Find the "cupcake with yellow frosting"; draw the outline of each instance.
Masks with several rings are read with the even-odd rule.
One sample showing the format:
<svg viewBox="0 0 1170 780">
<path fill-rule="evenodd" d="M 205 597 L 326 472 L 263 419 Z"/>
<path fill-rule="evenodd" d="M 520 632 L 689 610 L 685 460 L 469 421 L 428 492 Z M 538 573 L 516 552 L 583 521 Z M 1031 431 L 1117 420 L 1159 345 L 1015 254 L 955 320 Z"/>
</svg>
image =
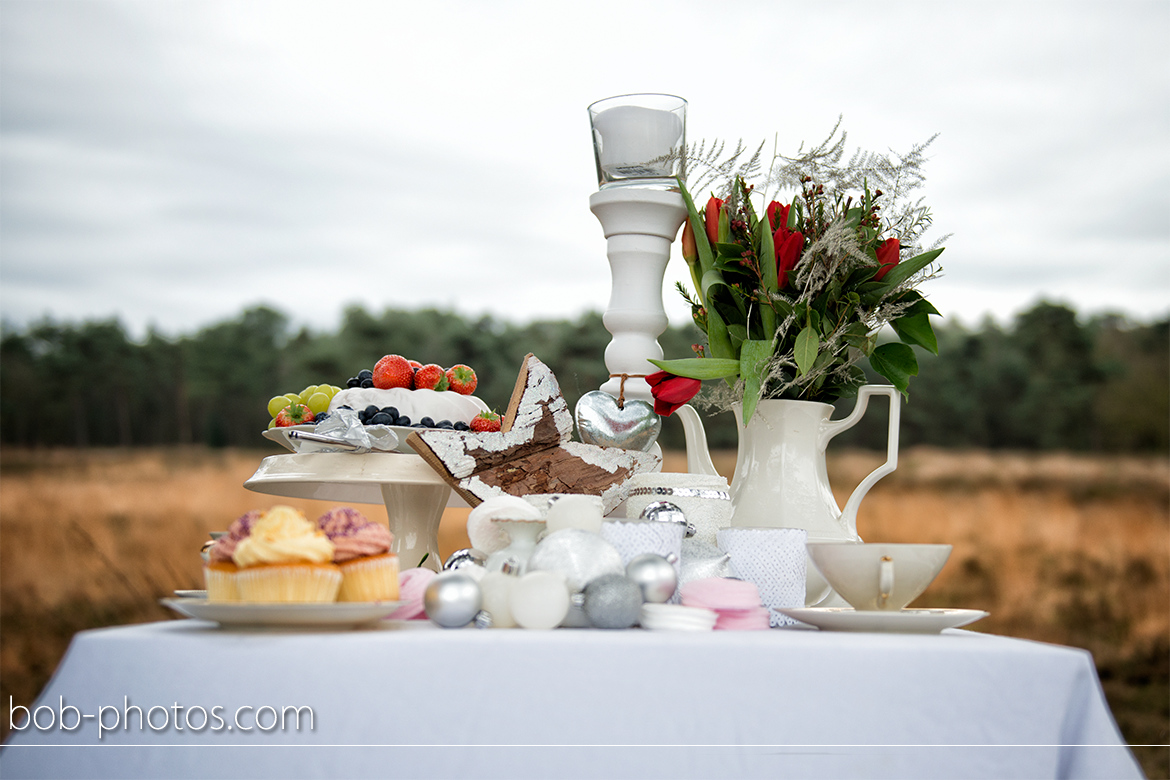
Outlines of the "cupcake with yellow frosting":
<svg viewBox="0 0 1170 780">
<path fill-rule="evenodd" d="M 399 569 L 397 556 L 391 552 L 393 536 L 387 528 L 364 517 L 360 512 L 348 507 L 338 507 L 319 517 L 317 524 L 334 546 L 333 562 L 340 567 L 343 578 L 337 601 L 356 602 L 389 601 L 397 600 L 399 593 Z"/>
<path fill-rule="evenodd" d="M 251 510 L 233 522 L 226 533 L 218 538 L 208 550 L 207 561 L 204 566 L 204 577 L 208 601 L 240 601 L 236 580 L 238 569 L 232 558 L 235 549 L 239 542 L 250 534 L 252 526 L 262 513 L 258 510 Z"/>
<path fill-rule="evenodd" d="M 335 600 L 342 580 L 340 569 L 332 563 L 334 547 L 324 533 L 295 509 L 285 506 L 274 506 L 256 518 L 249 534 L 236 545 L 231 558 L 239 568 L 235 579 L 240 598 L 244 602 L 331 602 Z"/>
</svg>

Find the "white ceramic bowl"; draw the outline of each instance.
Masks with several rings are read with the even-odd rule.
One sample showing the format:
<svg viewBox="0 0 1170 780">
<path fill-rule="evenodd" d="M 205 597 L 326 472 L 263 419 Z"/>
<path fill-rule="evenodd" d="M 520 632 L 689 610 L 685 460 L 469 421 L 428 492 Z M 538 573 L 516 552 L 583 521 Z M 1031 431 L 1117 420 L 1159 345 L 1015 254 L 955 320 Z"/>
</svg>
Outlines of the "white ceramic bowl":
<svg viewBox="0 0 1170 780">
<path fill-rule="evenodd" d="M 919 596 L 941 571 L 951 552 L 953 546 L 942 544 L 826 543 L 809 542 L 807 548 L 812 562 L 838 594 L 858 611 L 899 611 Z"/>
</svg>

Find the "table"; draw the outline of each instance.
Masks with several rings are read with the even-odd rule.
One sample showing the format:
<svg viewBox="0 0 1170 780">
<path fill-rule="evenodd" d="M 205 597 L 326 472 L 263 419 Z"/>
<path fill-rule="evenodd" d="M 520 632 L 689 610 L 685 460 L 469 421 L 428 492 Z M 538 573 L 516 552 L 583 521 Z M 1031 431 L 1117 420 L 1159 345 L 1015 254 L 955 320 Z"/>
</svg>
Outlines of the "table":
<svg viewBox="0 0 1170 780">
<path fill-rule="evenodd" d="M 70 727 L 79 715 L 87 716 L 74 731 L 29 728 L 13 734 L 0 755 L 2 777 L 510 777 L 752 777 L 1121 778 L 1142 776 L 1109 711 L 1088 652 L 955 629 L 939 635 L 850 634 L 794 629 L 746 632 L 443 630 L 421 620 L 346 631 L 224 630 L 202 621 L 182 620 L 81 632 L 75 637 L 59 669 L 36 703 L 41 725 L 62 710 Z M 302 710 L 300 728 L 268 729 L 284 706 L 312 708 L 312 729 Z M 198 708 L 219 711 L 227 726 L 238 711 L 245 730 L 199 726 Z M 140 727 L 135 706 L 163 730 Z M 98 712 L 113 729 L 98 734 Z M 177 716 L 189 725 L 176 731 Z"/>
</svg>

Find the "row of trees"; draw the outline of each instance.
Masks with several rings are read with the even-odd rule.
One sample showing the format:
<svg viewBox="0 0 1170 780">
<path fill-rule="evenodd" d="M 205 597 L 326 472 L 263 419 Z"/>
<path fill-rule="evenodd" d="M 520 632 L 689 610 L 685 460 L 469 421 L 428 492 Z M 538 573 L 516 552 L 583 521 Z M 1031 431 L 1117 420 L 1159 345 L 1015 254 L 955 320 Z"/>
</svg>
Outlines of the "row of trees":
<svg viewBox="0 0 1170 780">
<path fill-rule="evenodd" d="M 376 316 L 359 307 L 348 308 L 336 333 L 294 332 L 284 314 L 262 306 L 175 340 L 151 332 L 143 341 L 132 340 L 116 320 L 75 324 L 46 321 L 0 332 L 0 442 L 30 446 L 119 446 L 202 443 L 214 446 L 257 446 L 264 443 L 258 434 L 269 423 L 265 405 L 271 396 L 320 383 L 344 385 L 346 379 L 390 352 L 447 366 L 461 362 L 475 367 L 481 381 L 476 394 L 501 411 L 507 404 L 524 353 L 533 352 L 553 369 L 570 404 L 608 378 L 602 355 L 610 339 L 597 312 L 572 321 L 550 321 L 519 325 L 490 318 L 468 319 L 450 312 L 388 310 Z M 919 353 L 921 368 L 903 412 L 902 443 L 962 447 L 1136 451 L 1166 451 L 1170 444 L 1170 320 L 1135 326 L 1113 316 L 1081 322 L 1068 307 L 1042 303 L 1019 316 L 1007 329 L 989 322 L 976 331 L 945 325 L 939 328 L 940 356 Z M 875 413 L 847 436 L 854 445 L 884 448 L 885 416 Z M 659 338 L 668 357 L 687 356 L 699 333 L 689 326 L 670 329 Z M 734 446 L 735 433 L 730 414 L 715 416 L 708 427 L 712 446 Z M 681 426 L 668 421 L 663 435 L 666 446 L 681 445 Z"/>
</svg>

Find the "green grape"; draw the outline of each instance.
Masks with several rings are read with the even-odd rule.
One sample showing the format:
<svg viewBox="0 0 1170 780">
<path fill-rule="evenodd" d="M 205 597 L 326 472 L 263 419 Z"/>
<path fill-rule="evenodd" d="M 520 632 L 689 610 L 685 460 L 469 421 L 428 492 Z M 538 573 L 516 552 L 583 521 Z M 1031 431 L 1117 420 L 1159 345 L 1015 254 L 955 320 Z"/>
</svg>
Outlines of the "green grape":
<svg viewBox="0 0 1170 780">
<path fill-rule="evenodd" d="M 269 423 L 268 425 L 268 429 L 272 429 L 276 427 L 276 422 L 274 417 Z"/>
<path fill-rule="evenodd" d="M 274 418 L 284 408 L 289 404 L 288 398 L 283 395 L 272 397 L 268 402 L 267 409 L 271 417 Z"/>
<path fill-rule="evenodd" d="M 302 399 L 300 398 L 299 394 L 294 393 L 291 393 L 284 395 L 287 400 L 286 406 L 293 403 L 303 403 Z"/>
<path fill-rule="evenodd" d="M 316 392 L 308 398 L 307 405 L 314 414 L 318 414 L 327 410 L 330 404 L 330 399 L 329 395 L 323 392 Z"/>
<path fill-rule="evenodd" d="M 299 395 L 301 403 L 307 404 L 308 400 L 318 389 L 318 385 L 309 385 L 304 388 Z"/>
</svg>

